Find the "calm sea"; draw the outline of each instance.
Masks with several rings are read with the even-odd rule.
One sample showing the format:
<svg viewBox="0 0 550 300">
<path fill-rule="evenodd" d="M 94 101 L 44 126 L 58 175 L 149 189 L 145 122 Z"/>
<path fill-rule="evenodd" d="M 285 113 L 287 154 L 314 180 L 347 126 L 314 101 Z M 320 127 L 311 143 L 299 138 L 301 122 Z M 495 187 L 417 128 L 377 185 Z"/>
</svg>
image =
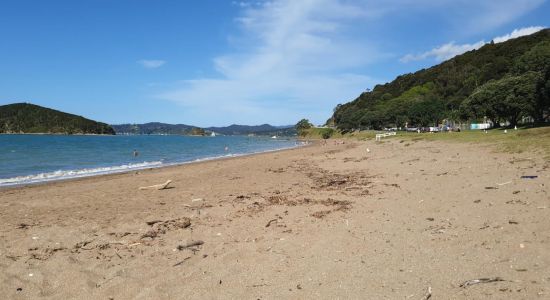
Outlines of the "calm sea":
<svg viewBox="0 0 550 300">
<path fill-rule="evenodd" d="M 112 173 L 121 172 L 130 170 L 164 166 L 231 156 L 237 156 L 295 147 L 298 143 L 295 139 L 235 136 L 197 137 L 183 136 L 74 136 L 52 135 L 0 135 L 0 186 L 23 184 Z M 134 157 L 134 149 L 138 155 Z"/>
</svg>

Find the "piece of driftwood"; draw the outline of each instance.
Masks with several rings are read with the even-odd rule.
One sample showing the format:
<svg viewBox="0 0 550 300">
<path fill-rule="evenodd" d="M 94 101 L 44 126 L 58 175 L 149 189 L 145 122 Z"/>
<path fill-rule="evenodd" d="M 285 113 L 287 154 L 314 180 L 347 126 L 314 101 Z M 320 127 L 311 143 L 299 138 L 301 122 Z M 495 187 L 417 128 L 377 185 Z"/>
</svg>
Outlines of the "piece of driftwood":
<svg viewBox="0 0 550 300">
<path fill-rule="evenodd" d="M 150 221 L 147 221 L 146 224 L 151 226 L 157 223 L 159 223 L 163 221 L 161 220 L 154 220 Z"/>
<path fill-rule="evenodd" d="M 192 257 L 186 257 L 185 259 L 179 262 L 178 262 L 172 266 L 174 267 L 178 266 L 182 264 L 187 260 L 191 258 Z"/>
<path fill-rule="evenodd" d="M 273 219 L 271 220 L 267 223 L 265 227 L 268 228 L 266 227 L 270 227 L 270 226 L 273 222 L 277 222 L 279 220 L 277 219 Z"/>
<path fill-rule="evenodd" d="M 170 180 L 167 180 L 165 183 L 154 185 L 142 187 L 139 187 L 139 190 L 162 190 L 168 188 L 169 184 L 173 181 Z"/>
<path fill-rule="evenodd" d="M 429 287 L 428 286 L 426 294 L 420 299 L 425 300 L 431 299 L 432 295 L 432 289 L 433 288 Z"/>
<path fill-rule="evenodd" d="M 506 185 L 512 183 L 512 181 L 506 181 L 508 182 L 501 183 L 497 183 L 498 186 L 501 186 Z"/>
<path fill-rule="evenodd" d="M 198 240 L 194 241 L 192 241 L 182 245 L 178 245 L 177 248 L 179 250 L 183 250 L 192 247 L 202 245 L 204 244 L 204 241 Z"/>
<path fill-rule="evenodd" d="M 483 283 L 489 283 L 493 282 L 506 281 L 500 277 L 493 277 L 491 278 L 483 278 L 470 280 L 466 281 L 459 285 L 461 287 L 465 288 L 472 285 Z"/>
</svg>

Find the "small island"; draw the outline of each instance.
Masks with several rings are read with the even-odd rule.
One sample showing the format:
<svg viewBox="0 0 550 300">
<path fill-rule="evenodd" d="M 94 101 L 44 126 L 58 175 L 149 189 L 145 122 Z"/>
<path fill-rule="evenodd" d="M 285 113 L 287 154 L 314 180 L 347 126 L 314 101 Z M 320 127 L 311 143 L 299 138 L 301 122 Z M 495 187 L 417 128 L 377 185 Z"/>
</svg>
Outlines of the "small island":
<svg viewBox="0 0 550 300">
<path fill-rule="evenodd" d="M 95 121 L 79 116 L 51 109 L 28 103 L 17 103 L 0 106 L 0 134 L 96 134 L 114 135 L 116 133 L 111 126 L 105 123 Z"/>
</svg>

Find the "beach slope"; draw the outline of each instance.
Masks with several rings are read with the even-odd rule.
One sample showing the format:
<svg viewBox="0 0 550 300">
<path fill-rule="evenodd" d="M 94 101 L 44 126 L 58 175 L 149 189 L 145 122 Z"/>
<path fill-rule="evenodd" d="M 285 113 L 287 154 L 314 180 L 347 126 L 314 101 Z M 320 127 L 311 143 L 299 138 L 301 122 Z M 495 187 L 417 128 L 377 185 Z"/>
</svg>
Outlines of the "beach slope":
<svg viewBox="0 0 550 300">
<path fill-rule="evenodd" d="M 382 143 L 349 141 L 344 144 L 315 145 L 298 149 L 150 170 L 0 190 L 0 292 L 8 299 L 61 298 L 120 299 L 211 299 L 232 298 L 255 299 L 428 299 L 547 299 L 550 295 L 550 228 L 549 163 L 534 153 L 511 154 L 499 153 L 489 146 L 443 142 L 390 139 Z M 166 190 L 138 188 L 162 183 L 172 181 Z"/>
</svg>

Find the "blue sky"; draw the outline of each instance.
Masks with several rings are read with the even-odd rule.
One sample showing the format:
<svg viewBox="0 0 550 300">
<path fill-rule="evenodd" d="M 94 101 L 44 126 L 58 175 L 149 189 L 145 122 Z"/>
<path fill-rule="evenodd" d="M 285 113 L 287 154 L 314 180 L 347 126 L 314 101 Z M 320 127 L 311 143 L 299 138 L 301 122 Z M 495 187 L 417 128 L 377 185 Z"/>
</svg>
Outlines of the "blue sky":
<svg viewBox="0 0 550 300">
<path fill-rule="evenodd" d="M 103 0 L 55 1 L 0 0 L 0 105 L 16 102 L 30 102 L 114 124 L 156 121 L 204 126 L 220 126 L 232 124 L 293 124 L 303 117 L 323 124 L 337 104 L 351 101 L 366 89 L 392 80 L 398 75 L 434 65 L 457 54 L 476 48 L 493 39 L 500 41 L 530 33 L 549 26 L 550 0 L 287 0 L 257 1 L 205 0 L 197 1 Z"/>
</svg>

